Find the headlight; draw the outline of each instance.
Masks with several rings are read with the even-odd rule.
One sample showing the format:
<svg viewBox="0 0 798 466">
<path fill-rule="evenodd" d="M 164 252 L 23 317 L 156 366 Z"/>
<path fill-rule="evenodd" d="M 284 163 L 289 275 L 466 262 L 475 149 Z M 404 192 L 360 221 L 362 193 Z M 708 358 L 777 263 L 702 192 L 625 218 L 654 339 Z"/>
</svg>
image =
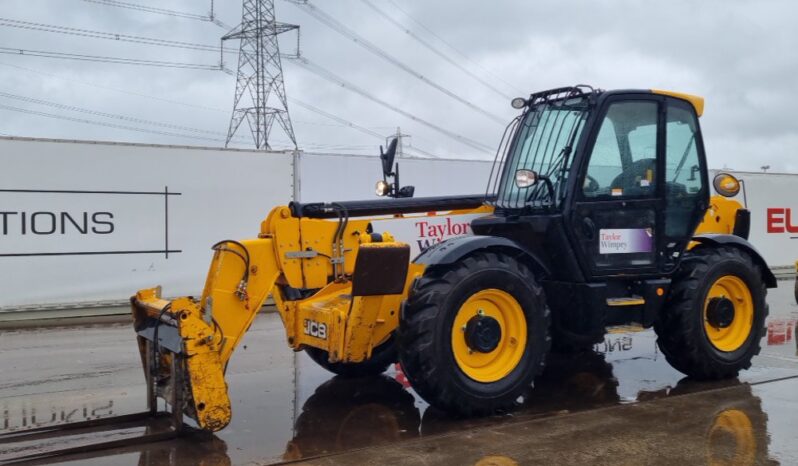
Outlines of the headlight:
<svg viewBox="0 0 798 466">
<path fill-rule="evenodd" d="M 740 181 L 732 175 L 727 173 L 719 173 L 714 177 L 713 184 L 714 189 L 717 193 L 725 197 L 734 197 L 740 192 Z"/>
<path fill-rule="evenodd" d="M 531 186 L 535 184 L 538 180 L 538 176 L 536 172 L 531 170 L 524 169 L 516 170 L 515 177 L 515 183 L 518 188 L 526 188 Z"/>
<path fill-rule="evenodd" d="M 516 109 L 520 109 L 524 108 L 527 104 L 527 100 L 526 99 L 521 97 L 518 97 L 511 100 L 511 104 L 512 108 Z"/>
<path fill-rule="evenodd" d="M 386 181 L 382 180 L 381 180 L 376 183 L 375 187 L 375 191 L 377 195 L 382 197 L 383 196 L 387 195 L 390 191 L 390 186 Z"/>
</svg>

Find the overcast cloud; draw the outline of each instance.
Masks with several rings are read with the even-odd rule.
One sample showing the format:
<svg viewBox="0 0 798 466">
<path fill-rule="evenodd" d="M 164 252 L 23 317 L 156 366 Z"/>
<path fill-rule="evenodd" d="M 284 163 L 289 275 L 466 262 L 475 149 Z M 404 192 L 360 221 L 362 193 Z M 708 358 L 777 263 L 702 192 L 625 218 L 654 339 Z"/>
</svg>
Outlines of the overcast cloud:
<svg viewBox="0 0 798 466">
<path fill-rule="evenodd" d="M 603 88 L 662 88 L 703 95 L 707 102 L 702 124 L 711 166 L 753 171 L 768 163 L 774 171 L 798 172 L 798 131 L 793 113 L 798 103 L 793 87 L 798 71 L 797 3 L 788 1 L 559 1 L 393 0 L 411 15 L 470 58 L 461 63 L 510 96 L 580 82 Z M 0 54 L 0 133 L 5 135 L 176 144 L 218 145 L 222 143 L 130 131 L 56 119 L 11 110 L 7 107 L 223 140 L 227 129 L 236 79 L 219 71 L 185 70 L 74 61 Z M 285 0 L 275 0 L 279 21 L 301 25 L 301 53 L 314 62 L 409 113 L 494 148 L 505 126 L 472 110 L 359 47 Z M 1 18 L 125 34 L 215 45 L 226 31 L 212 23 L 107 6 L 79 0 L 6 0 Z M 431 80 L 509 122 L 515 113 L 506 99 L 431 52 L 358 0 L 314 0 L 314 4 Z M 386 136 L 399 126 L 415 147 L 446 157 L 492 158 L 473 149 L 316 76 L 289 60 L 283 61 L 287 94 Z M 219 53 L 152 46 L 0 27 L 0 47 L 208 64 L 218 64 Z M 380 139 L 341 125 L 294 104 L 290 110 L 301 149 L 330 152 L 376 153 Z M 8 95 L 35 98 L 66 105 L 215 132 L 195 133 L 106 118 L 14 99 Z M 369 0 L 455 59 L 461 58 L 385 0 Z M 201 14 L 209 12 L 210 0 L 130 0 L 135 3 Z M 233 26 L 241 19 L 241 1 L 216 0 L 218 19 Z M 297 37 L 290 33 L 280 40 L 283 53 L 292 53 Z M 275 129 L 271 144 L 276 148 L 286 147 L 287 138 Z M 235 68 L 236 54 L 226 54 L 226 67 Z M 235 146 L 248 147 L 246 139 Z"/>
</svg>

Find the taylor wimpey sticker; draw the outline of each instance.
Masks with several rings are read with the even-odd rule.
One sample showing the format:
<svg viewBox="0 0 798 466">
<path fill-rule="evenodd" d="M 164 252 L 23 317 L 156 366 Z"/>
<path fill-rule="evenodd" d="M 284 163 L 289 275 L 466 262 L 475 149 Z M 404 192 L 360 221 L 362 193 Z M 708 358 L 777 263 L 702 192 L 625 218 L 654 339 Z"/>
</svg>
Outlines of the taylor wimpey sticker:
<svg viewBox="0 0 798 466">
<path fill-rule="evenodd" d="M 599 233 L 599 254 L 638 253 L 652 252 L 654 239 L 652 230 L 648 228 L 642 229 L 601 229 Z"/>
</svg>

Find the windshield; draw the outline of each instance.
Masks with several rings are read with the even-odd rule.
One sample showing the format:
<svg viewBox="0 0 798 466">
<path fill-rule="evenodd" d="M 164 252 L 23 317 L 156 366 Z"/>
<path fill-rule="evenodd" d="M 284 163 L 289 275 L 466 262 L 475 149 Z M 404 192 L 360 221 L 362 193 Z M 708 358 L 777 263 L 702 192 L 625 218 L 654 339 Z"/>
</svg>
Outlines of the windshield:
<svg viewBox="0 0 798 466">
<path fill-rule="evenodd" d="M 516 208 L 558 205 L 561 200 L 564 186 L 571 158 L 571 152 L 581 132 L 588 113 L 588 100 L 585 96 L 540 103 L 527 110 L 514 132 L 515 137 L 510 139 L 509 151 L 503 161 L 505 165 L 497 171 L 502 175 L 496 194 L 496 206 L 502 208 Z M 542 181 L 525 188 L 518 188 L 515 183 L 515 173 L 520 169 L 532 170 L 551 180 L 551 185 Z M 549 187 L 553 188 L 553 197 Z"/>
</svg>

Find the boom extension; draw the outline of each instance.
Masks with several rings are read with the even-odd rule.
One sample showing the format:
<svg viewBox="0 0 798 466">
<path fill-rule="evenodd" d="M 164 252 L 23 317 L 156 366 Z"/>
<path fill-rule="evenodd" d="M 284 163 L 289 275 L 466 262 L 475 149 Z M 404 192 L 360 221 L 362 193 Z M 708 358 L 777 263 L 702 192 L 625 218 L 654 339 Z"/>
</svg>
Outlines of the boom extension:
<svg viewBox="0 0 798 466">
<path fill-rule="evenodd" d="M 184 413 L 196 421 L 201 429 L 217 431 L 225 427 L 230 421 L 231 411 L 224 374 L 228 360 L 265 301 L 279 273 L 273 254 L 272 239 L 261 238 L 240 242 L 226 242 L 216 245 L 204 291 L 199 300 L 185 296 L 171 301 L 162 300 L 160 287 L 139 291 L 132 300 L 132 310 L 145 372 L 154 371 L 157 379 L 167 379 L 169 375 L 146 364 L 146 346 L 150 341 L 156 356 L 149 360 L 157 362 L 179 356 L 188 377 Z M 223 309 L 222 316 L 214 315 L 215 309 Z"/>
<path fill-rule="evenodd" d="M 218 431 L 231 421 L 231 407 L 224 375 L 230 358 L 267 298 L 271 295 L 285 325 L 288 346 L 297 351 L 310 347 L 325 351 L 329 362 L 357 363 L 369 359 L 374 348 L 387 341 L 398 325 L 401 301 L 413 279 L 423 272 L 423 266 L 410 263 L 410 249 L 407 244 L 396 242 L 390 233 L 372 233 L 372 221 L 409 219 L 391 211 L 429 212 L 454 206 L 465 209 L 443 212 L 440 216 L 488 213 L 490 208 L 483 207 L 476 196 L 456 198 L 415 199 L 410 206 L 407 201 L 379 201 L 367 209 L 371 215 L 381 207 L 383 217 L 350 219 L 346 203 L 331 205 L 313 205 L 315 215 L 303 215 L 302 207 L 276 207 L 262 224 L 258 238 L 239 241 L 223 241 L 213 246 L 214 254 L 201 297 L 162 299 L 160 287 L 141 290 L 132 298 L 132 309 L 144 370 L 162 385 L 170 380 L 168 363 L 178 360 L 186 375 L 182 413 L 196 421 L 201 430 Z M 156 396 L 168 398 L 169 393 L 155 392 Z"/>
</svg>

